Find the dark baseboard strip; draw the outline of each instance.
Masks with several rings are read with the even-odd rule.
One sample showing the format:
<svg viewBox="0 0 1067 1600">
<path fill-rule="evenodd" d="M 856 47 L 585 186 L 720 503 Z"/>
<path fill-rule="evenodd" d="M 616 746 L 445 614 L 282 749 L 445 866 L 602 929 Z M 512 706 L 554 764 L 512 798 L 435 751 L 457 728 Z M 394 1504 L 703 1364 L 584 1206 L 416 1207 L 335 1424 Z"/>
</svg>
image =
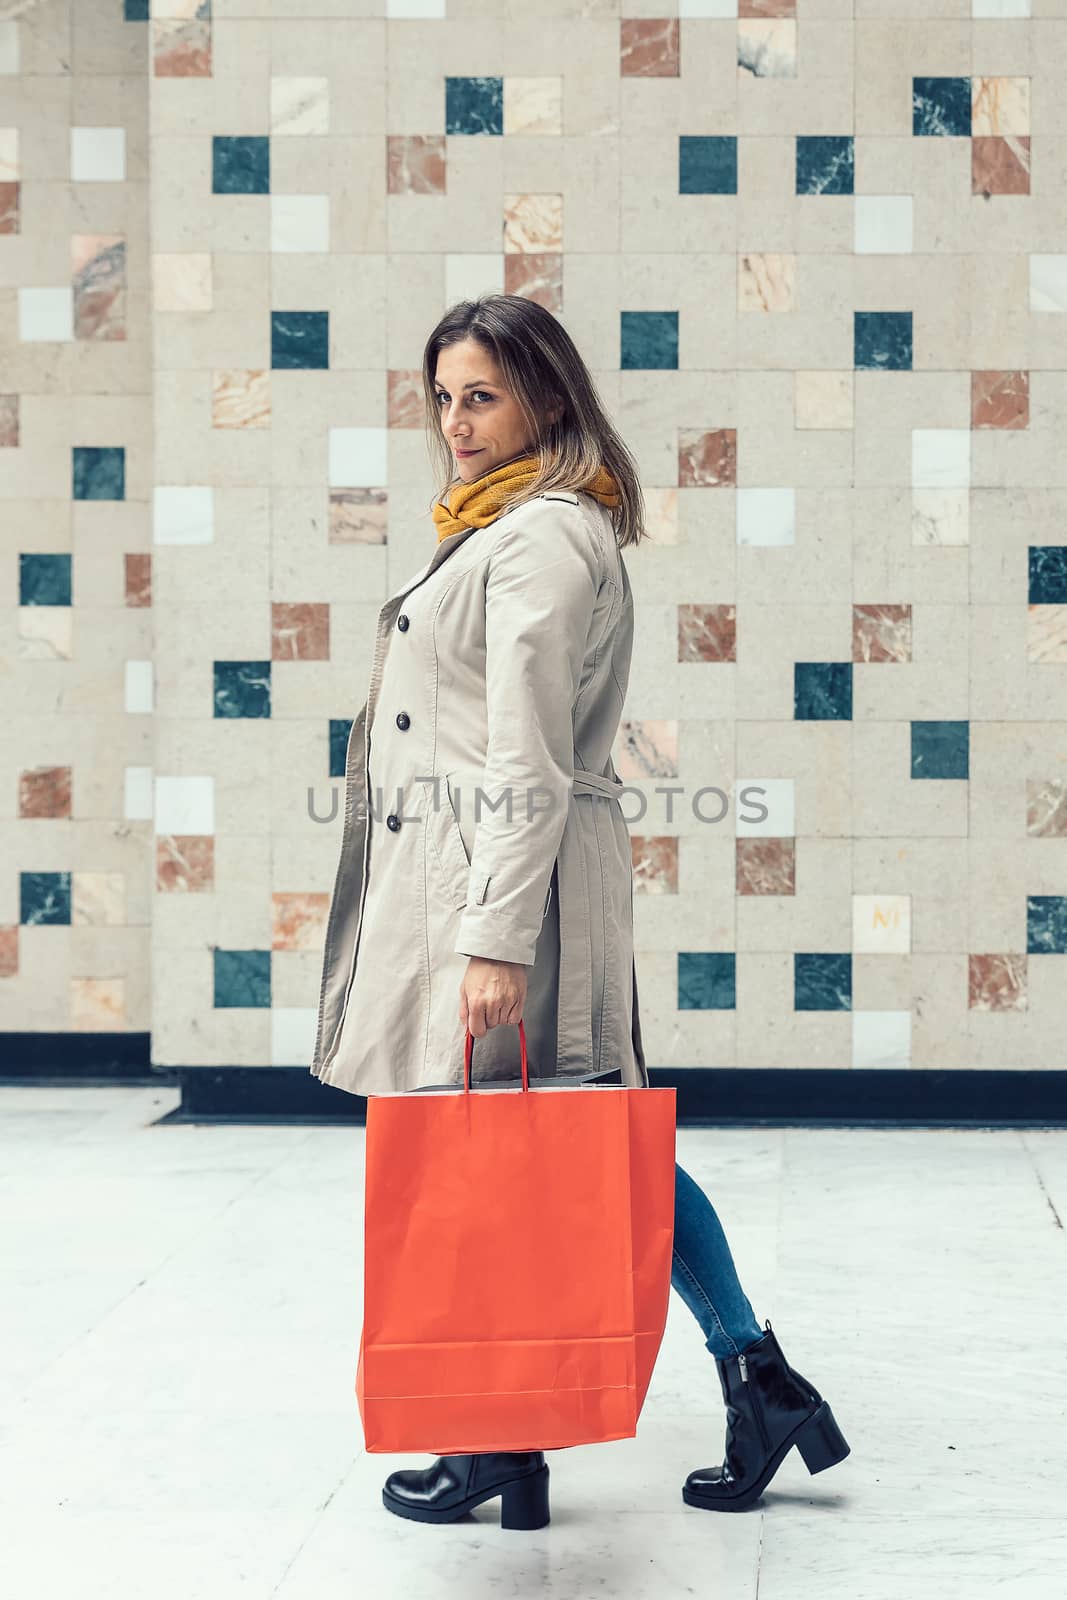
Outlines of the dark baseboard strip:
<svg viewBox="0 0 1067 1600">
<path fill-rule="evenodd" d="M 676 1088 L 679 1126 L 1053 1127 L 1067 1126 L 1067 1069 L 1051 1066 L 1047 1069 L 982 1069 L 650 1068 L 652 1086 Z M 67 1033 L 0 1033 L 0 1084 L 171 1085 L 181 1088 L 181 1104 L 163 1121 L 366 1123 L 366 1099 L 321 1083 L 304 1067 L 153 1067 L 148 1033 Z"/>
</svg>

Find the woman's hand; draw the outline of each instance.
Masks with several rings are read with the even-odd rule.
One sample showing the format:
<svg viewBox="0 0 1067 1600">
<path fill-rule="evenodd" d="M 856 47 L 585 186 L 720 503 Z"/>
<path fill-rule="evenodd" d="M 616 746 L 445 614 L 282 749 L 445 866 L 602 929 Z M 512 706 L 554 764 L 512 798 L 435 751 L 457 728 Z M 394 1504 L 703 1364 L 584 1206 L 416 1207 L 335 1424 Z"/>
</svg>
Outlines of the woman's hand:
<svg viewBox="0 0 1067 1600">
<path fill-rule="evenodd" d="M 487 1030 L 497 1025 L 517 1023 L 522 1017 L 528 986 L 527 969 L 524 964 L 471 956 L 461 985 L 459 1018 L 475 1038 L 483 1037 Z"/>
</svg>

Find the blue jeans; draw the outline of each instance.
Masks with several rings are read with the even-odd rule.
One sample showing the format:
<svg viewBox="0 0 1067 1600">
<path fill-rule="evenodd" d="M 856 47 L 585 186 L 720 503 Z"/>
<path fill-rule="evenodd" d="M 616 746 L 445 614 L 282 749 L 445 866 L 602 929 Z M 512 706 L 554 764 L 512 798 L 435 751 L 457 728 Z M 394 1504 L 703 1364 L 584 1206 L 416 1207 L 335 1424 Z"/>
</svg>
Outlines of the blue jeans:
<svg viewBox="0 0 1067 1600">
<path fill-rule="evenodd" d="M 693 1313 L 704 1333 L 707 1348 L 717 1357 L 734 1355 L 764 1335 L 739 1281 L 725 1233 L 710 1200 L 692 1177 L 676 1162 L 674 1237 L 672 1284 Z"/>
</svg>

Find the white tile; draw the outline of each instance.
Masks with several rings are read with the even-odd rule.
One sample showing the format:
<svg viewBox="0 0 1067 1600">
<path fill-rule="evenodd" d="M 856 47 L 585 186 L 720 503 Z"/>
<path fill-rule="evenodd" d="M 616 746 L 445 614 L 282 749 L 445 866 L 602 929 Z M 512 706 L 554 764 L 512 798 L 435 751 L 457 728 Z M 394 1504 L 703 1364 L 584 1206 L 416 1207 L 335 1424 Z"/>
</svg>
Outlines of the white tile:
<svg viewBox="0 0 1067 1600">
<path fill-rule="evenodd" d="M 678 0 L 678 17 L 683 18 L 717 18 L 724 19 L 733 18 L 738 15 L 738 0 Z"/>
<path fill-rule="evenodd" d="M 913 249 L 913 198 L 909 195 L 856 195 L 854 201 L 854 246 L 856 253 L 910 253 Z"/>
<path fill-rule="evenodd" d="M 972 18 L 1006 19 L 1027 18 L 1032 17 L 1032 0 L 972 0 Z"/>
<path fill-rule="evenodd" d="M 153 539 L 156 544 L 179 545 L 210 544 L 214 537 L 214 490 L 209 486 L 164 486 L 154 487 Z"/>
<path fill-rule="evenodd" d="M 329 130 L 329 80 L 325 77 L 274 76 L 271 80 L 271 132 L 274 137 L 325 135 Z"/>
<path fill-rule="evenodd" d="M 19 326 L 19 338 L 23 341 L 70 341 L 74 339 L 73 318 L 73 290 L 71 286 L 54 288 L 18 288 Z"/>
<path fill-rule="evenodd" d="M 1059 313 L 1067 312 L 1067 254 L 1030 254 L 1029 306 L 1031 311 Z"/>
<path fill-rule="evenodd" d="M 386 18 L 446 18 L 446 0 L 386 0 Z"/>
<path fill-rule="evenodd" d="M 388 430 L 380 427 L 353 427 L 349 428 L 330 428 L 329 433 L 328 483 L 330 487 L 382 487 L 388 483 Z"/>
<path fill-rule="evenodd" d="M 214 795 L 214 778 L 209 775 L 159 775 L 156 780 L 155 829 L 156 834 L 176 834 L 209 835 L 215 832 Z"/>
<path fill-rule="evenodd" d="M 854 1011 L 853 1016 L 852 1041 L 852 1068 L 902 1068 L 911 1066 L 911 1039 L 912 1019 L 910 1011 Z"/>
<path fill-rule="evenodd" d="M 969 491 L 965 489 L 931 489 L 913 490 L 911 524 L 913 545 L 969 545 Z"/>
<path fill-rule="evenodd" d="M 737 488 L 736 493 L 736 541 L 739 546 L 789 546 L 795 544 L 796 528 L 795 489 L 786 487 L 767 488 Z"/>
<path fill-rule="evenodd" d="M 460 299 L 474 298 L 483 293 L 503 293 L 505 266 L 503 253 L 446 254 L 444 263 L 445 269 L 445 304 L 453 304 Z"/>
<path fill-rule="evenodd" d="M 72 181 L 123 181 L 126 176 L 126 130 L 122 127 L 71 127 L 70 132 L 70 173 Z"/>
<path fill-rule="evenodd" d="M 854 953 L 907 954 L 911 952 L 911 896 L 905 895 L 852 894 L 853 925 L 852 948 Z"/>
<path fill-rule="evenodd" d="M 0 20 L 0 75 L 13 75 L 18 73 L 20 61 L 18 23 L 14 20 Z"/>
<path fill-rule="evenodd" d="M 330 204 L 328 195 L 295 195 L 273 194 L 271 198 L 271 248 L 273 252 L 306 253 L 328 251 L 330 236 Z"/>
<path fill-rule="evenodd" d="M 298 1066 L 309 1064 L 313 1056 L 318 1016 L 317 1008 L 293 1008 L 271 1007 L 271 1065 Z"/>
<path fill-rule="evenodd" d="M 931 489 L 961 489 L 969 486 L 971 474 L 971 431 L 967 429 L 912 429 L 912 484 L 914 488 Z"/>
<path fill-rule="evenodd" d="M 734 788 L 735 831 L 737 837 L 795 837 L 795 780 L 791 778 L 749 778 L 737 778 Z M 761 819 L 761 811 L 766 811 L 767 815 Z"/>
<path fill-rule="evenodd" d="M 127 660 L 125 666 L 125 708 L 128 713 L 139 714 L 151 714 L 154 709 L 154 668 L 152 660 Z"/>
<path fill-rule="evenodd" d="M 153 815 L 153 771 L 152 767 L 136 766 L 126 766 L 124 773 L 124 818 L 128 820 L 150 820 Z"/>
</svg>

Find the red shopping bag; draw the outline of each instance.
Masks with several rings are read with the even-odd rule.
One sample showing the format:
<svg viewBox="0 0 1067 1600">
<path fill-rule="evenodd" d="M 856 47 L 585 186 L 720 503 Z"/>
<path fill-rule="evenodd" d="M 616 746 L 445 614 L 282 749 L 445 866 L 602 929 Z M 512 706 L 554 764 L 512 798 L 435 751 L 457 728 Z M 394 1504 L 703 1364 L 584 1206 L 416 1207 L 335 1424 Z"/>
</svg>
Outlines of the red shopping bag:
<svg viewBox="0 0 1067 1600">
<path fill-rule="evenodd" d="M 674 1088 L 529 1087 L 525 1030 L 520 1020 L 522 1087 L 470 1090 L 473 1037 L 467 1032 L 463 1089 L 368 1096 L 366 1138 L 364 1310 L 356 1388 L 367 1451 L 445 1454 L 561 1448 L 634 1436 L 664 1331 L 671 1281 L 674 1212 L 675 1094 Z"/>
</svg>

